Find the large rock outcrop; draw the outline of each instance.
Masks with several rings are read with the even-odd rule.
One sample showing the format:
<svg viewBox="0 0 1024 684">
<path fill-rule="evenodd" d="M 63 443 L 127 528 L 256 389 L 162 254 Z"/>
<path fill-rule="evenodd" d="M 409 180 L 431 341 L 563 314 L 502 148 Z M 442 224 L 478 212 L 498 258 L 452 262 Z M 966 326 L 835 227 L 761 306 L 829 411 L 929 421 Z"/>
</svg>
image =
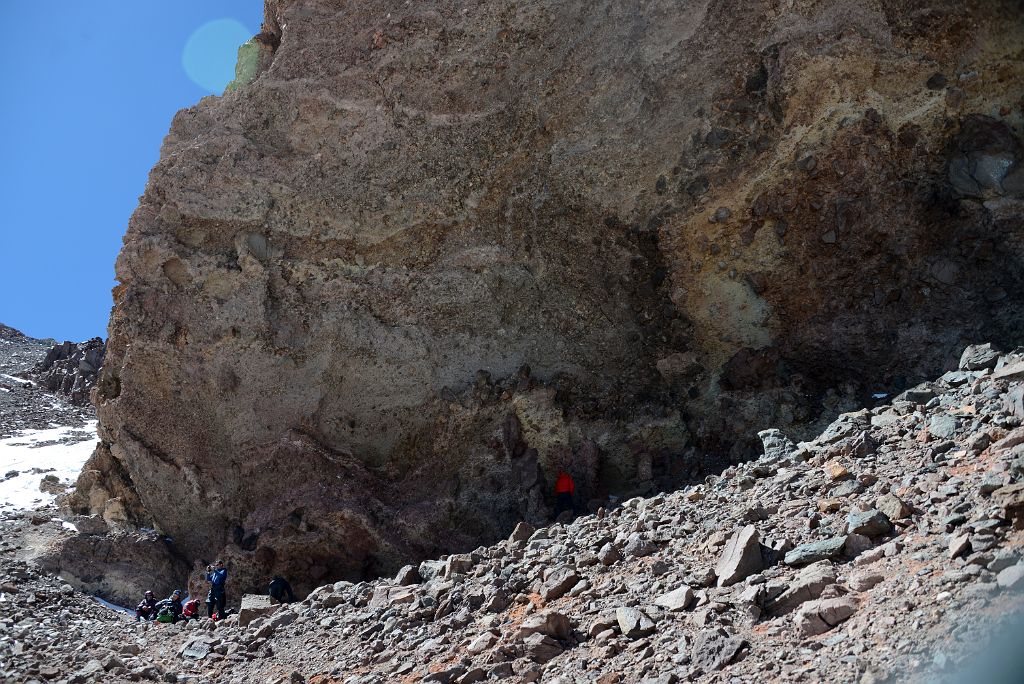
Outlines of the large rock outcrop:
<svg viewBox="0 0 1024 684">
<path fill-rule="evenodd" d="M 47 390 L 67 396 L 74 404 L 89 405 L 91 390 L 95 384 L 104 359 L 105 345 L 102 339 L 97 337 L 81 343 L 76 343 L 69 341 L 53 345 L 42 360 L 34 366 L 30 375 Z"/>
<path fill-rule="evenodd" d="M 567 462 L 586 497 L 647 488 L 653 479 L 690 467 L 702 451 L 742 457 L 758 447 L 738 437 L 774 425 L 798 436 L 876 392 L 893 392 L 954 362 L 965 343 L 982 339 L 1009 346 L 1023 331 L 1021 110 L 1023 29 L 1019 2 L 655 0 L 639 4 L 600 1 L 454 2 L 280 0 L 268 2 L 264 30 L 249 47 L 232 92 L 178 113 L 129 227 L 118 263 L 107 356 L 96 394 L 103 443 L 80 483 L 77 505 L 132 524 L 156 524 L 189 558 L 234 557 L 242 585 L 279 571 L 306 582 L 375 574 L 409 558 L 492 540 L 521 519 L 541 519 L 555 469 Z"/>
</svg>

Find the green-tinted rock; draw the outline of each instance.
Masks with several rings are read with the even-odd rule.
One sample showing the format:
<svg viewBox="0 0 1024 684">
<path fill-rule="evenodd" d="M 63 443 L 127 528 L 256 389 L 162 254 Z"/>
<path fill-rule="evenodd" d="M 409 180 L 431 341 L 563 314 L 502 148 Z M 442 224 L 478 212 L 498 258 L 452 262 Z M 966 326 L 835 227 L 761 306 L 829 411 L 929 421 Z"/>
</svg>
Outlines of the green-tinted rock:
<svg viewBox="0 0 1024 684">
<path fill-rule="evenodd" d="M 259 72 L 260 54 L 259 45 L 254 37 L 238 47 L 238 55 L 235 70 L 235 78 L 225 87 L 225 93 L 234 91 L 250 83 L 255 79 Z"/>
</svg>

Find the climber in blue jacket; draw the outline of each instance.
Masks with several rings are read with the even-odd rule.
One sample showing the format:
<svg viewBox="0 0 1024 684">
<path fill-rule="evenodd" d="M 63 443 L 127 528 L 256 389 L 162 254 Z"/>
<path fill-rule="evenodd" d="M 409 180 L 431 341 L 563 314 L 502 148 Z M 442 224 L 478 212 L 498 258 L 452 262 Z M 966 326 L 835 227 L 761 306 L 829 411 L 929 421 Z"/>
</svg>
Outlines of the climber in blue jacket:
<svg viewBox="0 0 1024 684">
<path fill-rule="evenodd" d="M 217 560 L 214 564 L 206 566 L 206 571 L 205 580 L 211 584 L 206 601 L 208 610 L 208 616 L 212 619 L 216 613 L 219 619 L 224 617 L 226 598 L 226 585 L 227 571 L 222 560 Z"/>
</svg>

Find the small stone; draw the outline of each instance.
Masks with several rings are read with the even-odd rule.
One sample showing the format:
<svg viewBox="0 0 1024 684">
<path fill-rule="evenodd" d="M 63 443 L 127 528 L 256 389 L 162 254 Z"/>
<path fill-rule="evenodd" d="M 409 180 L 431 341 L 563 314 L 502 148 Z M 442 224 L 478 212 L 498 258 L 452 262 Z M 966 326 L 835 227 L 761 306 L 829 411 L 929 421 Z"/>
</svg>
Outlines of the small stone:
<svg viewBox="0 0 1024 684">
<path fill-rule="evenodd" d="M 844 480 L 850 478 L 850 472 L 844 465 L 837 460 L 832 460 L 827 462 L 824 467 L 827 475 L 834 481 Z"/>
<path fill-rule="evenodd" d="M 875 508 L 883 513 L 890 521 L 895 520 L 901 520 L 908 517 L 911 512 L 909 507 L 897 496 L 890 494 L 885 494 L 877 499 L 875 503 Z"/>
<path fill-rule="evenodd" d="M 851 512 L 847 517 L 848 531 L 853 534 L 860 534 L 872 538 L 888 534 L 893 531 L 892 525 L 888 517 L 880 511 L 875 509 L 864 511 L 859 511 Z"/>
<path fill-rule="evenodd" d="M 576 572 L 570 568 L 559 568 L 552 573 L 543 583 L 539 592 L 545 601 L 551 601 L 561 597 L 569 591 L 580 579 Z"/>
<path fill-rule="evenodd" d="M 723 628 L 703 630 L 694 640 L 692 648 L 692 663 L 703 672 L 713 672 L 721 669 L 733 661 L 747 643 L 740 637 L 730 634 Z"/>
<path fill-rule="evenodd" d="M 968 554 L 971 549 L 970 534 L 966 534 L 954 535 L 950 540 L 948 550 L 949 558 L 952 559 Z"/>
<path fill-rule="evenodd" d="M 803 604 L 797 612 L 796 617 L 797 626 L 803 636 L 815 636 L 827 632 L 853 615 L 857 608 L 856 600 L 848 596 L 835 598 L 821 599 Z"/>
<path fill-rule="evenodd" d="M 656 631 L 656 626 L 654 622 L 646 613 L 639 609 L 630 607 L 621 607 L 616 610 L 616 618 L 620 628 L 621 633 L 628 638 L 634 639 L 649 635 Z"/>
<path fill-rule="evenodd" d="M 694 596 L 691 587 L 685 585 L 681 587 L 660 596 L 654 600 L 655 605 L 670 611 L 677 611 L 686 609 L 692 603 Z"/>
</svg>

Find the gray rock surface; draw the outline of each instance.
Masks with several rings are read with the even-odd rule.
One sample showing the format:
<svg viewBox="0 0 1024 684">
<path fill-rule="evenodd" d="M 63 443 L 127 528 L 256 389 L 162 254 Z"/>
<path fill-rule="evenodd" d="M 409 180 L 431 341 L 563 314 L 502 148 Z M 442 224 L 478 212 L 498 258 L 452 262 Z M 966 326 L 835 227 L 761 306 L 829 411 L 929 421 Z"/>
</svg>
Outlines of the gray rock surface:
<svg viewBox="0 0 1024 684">
<path fill-rule="evenodd" d="M 760 547 L 760 538 L 756 528 L 752 525 L 747 525 L 734 533 L 727 542 L 716 567 L 715 572 L 718 578 L 717 583 L 719 587 L 732 585 L 759 571 L 764 567 Z"/>
</svg>

